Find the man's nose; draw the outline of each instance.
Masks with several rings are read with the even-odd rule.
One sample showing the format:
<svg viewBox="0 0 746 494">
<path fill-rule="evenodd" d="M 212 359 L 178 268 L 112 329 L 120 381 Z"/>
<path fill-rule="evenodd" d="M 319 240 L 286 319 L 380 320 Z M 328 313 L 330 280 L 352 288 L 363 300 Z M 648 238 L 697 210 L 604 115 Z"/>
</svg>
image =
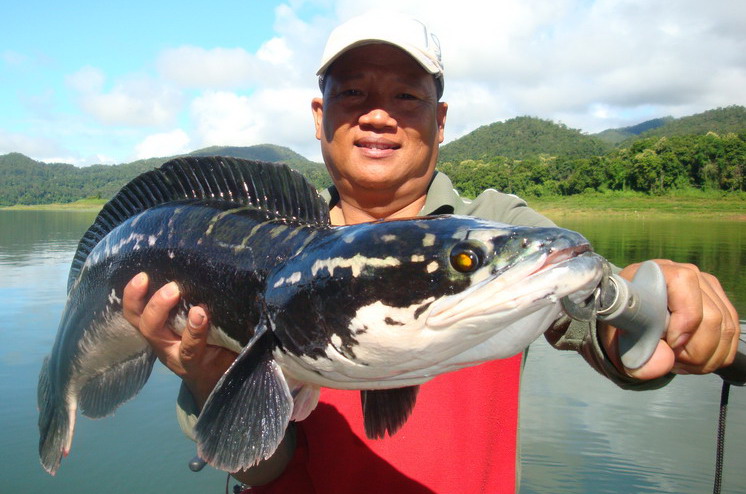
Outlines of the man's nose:
<svg viewBox="0 0 746 494">
<path fill-rule="evenodd" d="M 362 126 L 369 126 L 377 129 L 394 128 L 397 126 L 397 122 L 392 113 L 381 105 L 375 105 L 365 111 L 359 118 L 359 124 Z"/>
</svg>

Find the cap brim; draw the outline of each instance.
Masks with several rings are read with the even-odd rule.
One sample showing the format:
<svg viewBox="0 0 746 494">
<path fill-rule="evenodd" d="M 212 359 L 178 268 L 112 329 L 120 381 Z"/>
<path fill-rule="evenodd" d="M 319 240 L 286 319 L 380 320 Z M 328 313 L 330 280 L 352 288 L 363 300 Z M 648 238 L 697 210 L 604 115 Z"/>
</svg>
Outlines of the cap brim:
<svg viewBox="0 0 746 494">
<path fill-rule="evenodd" d="M 363 46 L 375 44 L 386 44 L 394 46 L 404 51 L 408 54 L 427 72 L 433 75 L 442 74 L 442 69 L 438 66 L 425 54 L 419 49 L 408 44 L 394 41 L 376 38 L 369 38 L 356 41 L 339 50 L 332 56 L 324 59 L 322 64 L 315 74 L 319 76 L 324 75 L 335 61 L 350 50 Z"/>
</svg>

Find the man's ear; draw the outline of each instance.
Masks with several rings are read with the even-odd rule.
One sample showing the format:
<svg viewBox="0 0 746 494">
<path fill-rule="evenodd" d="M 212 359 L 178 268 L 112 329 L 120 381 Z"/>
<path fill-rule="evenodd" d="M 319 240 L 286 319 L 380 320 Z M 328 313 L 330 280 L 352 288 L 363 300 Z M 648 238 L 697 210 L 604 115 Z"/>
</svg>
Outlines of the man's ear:
<svg viewBox="0 0 746 494">
<path fill-rule="evenodd" d="M 313 115 L 314 121 L 316 132 L 315 130 L 315 135 L 318 140 L 321 140 L 323 136 L 323 99 L 319 97 L 313 99 L 311 104 Z"/>
<path fill-rule="evenodd" d="M 442 143 L 444 140 L 444 129 L 446 121 L 446 116 L 448 108 L 448 104 L 444 102 L 440 102 L 437 104 L 436 115 L 437 122 L 438 128 L 438 143 Z"/>
</svg>

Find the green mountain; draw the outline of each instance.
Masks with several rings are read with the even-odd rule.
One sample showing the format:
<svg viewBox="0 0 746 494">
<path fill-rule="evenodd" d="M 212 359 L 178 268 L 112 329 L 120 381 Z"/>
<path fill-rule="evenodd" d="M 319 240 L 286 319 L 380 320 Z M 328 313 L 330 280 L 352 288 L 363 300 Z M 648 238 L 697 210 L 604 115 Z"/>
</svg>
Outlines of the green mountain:
<svg viewBox="0 0 746 494">
<path fill-rule="evenodd" d="M 525 116 L 484 126 L 440 148 L 439 167 L 451 175 L 459 189 L 473 195 L 489 187 L 520 194 L 558 193 L 569 194 L 596 189 L 664 190 L 673 187 L 692 187 L 725 190 L 744 190 L 744 160 L 746 144 L 746 107 L 729 106 L 678 119 L 668 117 L 646 121 L 634 126 L 608 130 L 596 135 L 588 135 L 559 123 Z M 70 164 L 38 162 L 18 152 L 0 156 L 0 205 L 64 203 L 90 197 L 110 198 L 132 178 L 167 161 L 170 157 L 154 158 L 117 165 L 96 165 L 79 168 Z M 211 147 L 190 152 L 192 156 L 220 155 L 287 163 L 303 174 L 319 189 L 331 183 L 324 165 L 312 162 L 285 147 L 264 144 L 250 147 Z"/>
<path fill-rule="evenodd" d="M 559 156 L 566 158 L 585 158 L 602 155 L 611 150 L 611 146 L 603 141 L 561 124 L 533 117 L 523 116 L 502 122 L 498 122 L 480 127 L 472 132 L 441 147 L 439 158 L 440 163 L 451 162 L 456 163 L 466 160 L 481 160 L 490 161 L 502 156 L 511 159 L 524 159 L 540 155 Z"/>
<path fill-rule="evenodd" d="M 640 134 L 639 137 L 668 137 L 686 135 L 704 135 L 711 132 L 721 135 L 732 133 L 738 134 L 746 131 L 746 107 L 733 105 L 727 107 L 710 110 L 697 114 L 676 119 L 672 119 L 663 125 L 646 131 Z"/>
<path fill-rule="evenodd" d="M 746 128 L 746 107 L 735 105 L 710 110 L 697 114 L 680 118 L 666 117 L 650 120 L 633 126 L 613 129 L 608 129 L 593 135 L 603 141 L 613 145 L 628 145 L 637 138 L 658 137 L 669 137 L 687 135 L 702 135 L 712 132 L 720 135 L 743 132 Z"/>
<path fill-rule="evenodd" d="M 658 128 L 674 120 L 674 117 L 666 116 L 668 117 L 659 118 L 646 121 L 636 125 L 620 128 L 612 129 L 608 129 L 593 135 L 595 137 L 611 145 L 616 145 L 634 137 L 638 136 L 644 132 Z"/>
<path fill-rule="evenodd" d="M 173 157 L 152 158 L 118 165 L 95 165 L 84 167 L 77 167 L 71 164 L 38 162 L 20 153 L 10 153 L 0 156 L 0 205 L 66 203 L 89 197 L 110 198 L 125 184 L 139 174 L 161 165 Z M 198 150 L 188 154 L 195 156 L 210 156 L 219 155 L 274 162 L 284 162 L 301 172 L 318 188 L 328 186 L 331 182 L 323 164 L 312 162 L 287 148 L 271 145 L 258 145 L 247 147 L 214 147 Z"/>
<path fill-rule="evenodd" d="M 311 161 L 299 154 L 286 147 L 270 144 L 262 144 L 247 147 L 227 146 L 214 146 L 194 151 L 188 154 L 192 156 L 227 156 L 261 161 L 285 163 L 301 173 L 316 186 L 320 188 L 331 186 L 331 181 L 324 165 Z"/>
<path fill-rule="evenodd" d="M 298 163 L 311 163 L 308 159 L 288 148 L 270 144 L 257 145 L 244 147 L 232 146 L 213 146 L 201 149 L 188 153 L 189 156 L 225 156 L 271 162 Z"/>
</svg>

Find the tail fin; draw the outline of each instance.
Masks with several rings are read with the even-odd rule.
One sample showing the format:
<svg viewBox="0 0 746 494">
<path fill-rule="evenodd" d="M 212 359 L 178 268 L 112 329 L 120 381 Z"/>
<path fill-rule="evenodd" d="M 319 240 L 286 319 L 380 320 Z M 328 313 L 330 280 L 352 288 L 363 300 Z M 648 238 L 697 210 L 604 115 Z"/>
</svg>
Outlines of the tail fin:
<svg viewBox="0 0 746 494">
<path fill-rule="evenodd" d="M 49 363 L 49 357 L 47 357 L 43 364 L 39 379 L 37 401 L 38 399 L 39 415 L 38 425 L 40 434 L 39 451 L 41 464 L 50 474 L 54 475 L 59 467 L 62 457 L 67 455 L 73 432 L 74 423 L 70 420 L 71 415 L 64 404 L 56 397 L 51 388 L 48 369 Z"/>
</svg>

